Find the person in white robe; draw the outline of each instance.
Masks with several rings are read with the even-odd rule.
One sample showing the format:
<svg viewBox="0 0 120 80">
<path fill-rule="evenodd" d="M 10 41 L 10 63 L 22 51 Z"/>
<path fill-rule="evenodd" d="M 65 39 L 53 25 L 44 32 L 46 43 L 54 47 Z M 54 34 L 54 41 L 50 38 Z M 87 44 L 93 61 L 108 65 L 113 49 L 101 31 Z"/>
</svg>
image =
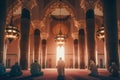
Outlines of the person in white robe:
<svg viewBox="0 0 120 80">
<path fill-rule="evenodd" d="M 65 64 L 61 57 L 60 57 L 58 62 L 57 65 L 58 76 L 64 76 L 65 68 Z"/>
</svg>

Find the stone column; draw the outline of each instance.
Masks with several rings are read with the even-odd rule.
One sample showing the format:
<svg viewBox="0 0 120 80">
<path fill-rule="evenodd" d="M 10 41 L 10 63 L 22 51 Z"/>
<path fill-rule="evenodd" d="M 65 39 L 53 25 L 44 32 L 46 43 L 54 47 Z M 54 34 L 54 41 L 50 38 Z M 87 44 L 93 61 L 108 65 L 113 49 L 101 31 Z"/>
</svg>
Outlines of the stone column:
<svg viewBox="0 0 120 80">
<path fill-rule="evenodd" d="M 75 68 L 78 68 L 78 39 L 75 39 L 74 42 L 74 48 L 75 60 Z"/>
<path fill-rule="evenodd" d="M 42 67 L 45 68 L 46 66 L 46 40 L 44 38 L 42 41 Z"/>
<path fill-rule="evenodd" d="M 80 67 L 81 69 L 85 69 L 85 36 L 84 29 L 80 29 L 79 31 L 79 35 L 78 39 L 79 43 L 79 48 L 80 60 Z"/>
<path fill-rule="evenodd" d="M 119 63 L 118 52 L 118 34 L 117 19 L 117 12 L 116 8 L 117 10 L 116 5 L 116 0 L 102 0 L 103 4 L 103 10 L 104 20 L 105 24 L 104 22 L 105 26 L 105 35 L 106 47 L 107 61 L 107 65 L 110 66 L 112 62 L 115 62 L 118 67 L 119 67 Z"/>
<path fill-rule="evenodd" d="M 0 12 L 1 10 L 0 15 L 0 63 L 3 63 L 3 59 L 4 55 L 3 57 L 4 51 L 4 40 L 5 42 L 4 37 L 5 26 L 6 20 L 6 5 L 7 1 L 5 0 L 0 0 Z"/>
<path fill-rule="evenodd" d="M 20 64 L 20 39 L 18 39 L 18 64 Z"/>
<path fill-rule="evenodd" d="M 20 63 L 21 67 L 23 70 L 28 69 L 28 56 L 29 48 L 28 50 L 29 46 L 28 47 L 29 43 L 29 39 L 30 25 L 30 12 L 26 9 L 25 8 L 22 10 L 21 21 L 21 34 L 20 47 Z"/>
<path fill-rule="evenodd" d="M 39 61 L 40 51 L 40 30 L 36 29 L 34 32 L 34 59 L 38 61 Z"/>
<path fill-rule="evenodd" d="M 87 49 L 88 59 L 88 63 L 89 65 L 89 60 L 95 60 L 93 61 L 97 60 L 95 58 L 95 37 L 94 39 L 95 28 L 94 15 L 94 11 L 91 9 L 89 9 L 86 13 L 86 26 L 87 40 Z"/>
<path fill-rule="evenodd" d="M 29 41 L 28 46 L 28 67 L 29 69 L 31 64 L 30 61 L 31 57 L 30 53 L 31 55 L 30 48 L 31 45 L 30 40 L 30 35 L 29 33 L 29 37 L 28 41 L 29 39 L 28 43 Z"/>
</svg>

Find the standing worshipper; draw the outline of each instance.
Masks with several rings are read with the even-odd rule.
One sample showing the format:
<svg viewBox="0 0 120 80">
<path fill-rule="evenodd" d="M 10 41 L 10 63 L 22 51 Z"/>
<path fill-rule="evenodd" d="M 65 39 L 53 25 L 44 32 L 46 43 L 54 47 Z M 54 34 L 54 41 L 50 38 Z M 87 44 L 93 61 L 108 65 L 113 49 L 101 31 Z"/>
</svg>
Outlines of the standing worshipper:
<svg viewBox="0 0 120 80">
<path fill-rule="evenodd" d="M 58 62 L 57 65 L 58 76 L 64 76 L 65 68 L 65 64 L 61 57 L 60 57 Z"/>
</svg>

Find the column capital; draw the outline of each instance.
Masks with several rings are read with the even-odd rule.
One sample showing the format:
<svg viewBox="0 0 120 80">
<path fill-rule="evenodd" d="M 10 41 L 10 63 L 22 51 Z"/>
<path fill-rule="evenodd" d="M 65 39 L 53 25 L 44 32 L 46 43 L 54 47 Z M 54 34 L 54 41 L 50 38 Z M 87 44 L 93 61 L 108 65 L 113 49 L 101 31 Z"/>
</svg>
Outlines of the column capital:
<svg viewBox="0 0 120 80">
<path fill-rule="evenodd" d="M 45 39 L 46 41 L 48 37 L 48 33 L 44 32 L 43 31 L 40 35 L 42 40 Z"/>
<path fill-rule="evenodd" d="M 89 9 L 94 9 L 94 8 L 96 4 L 96 2 L 100 1 L 98 0 L 82 0 L 80 4 L 81 8 L 83 8 L 85 12 Z"/>
<path fill-rule="evenodd" d="M 37 6 L 37 4 L 36 0 L 21 0 L 22 6 L 22 8 L 25 8 L 29 10 L 30 12 L 31 10 L 34 6 Z"/>
<path fill-rule="evenodd" d="M 72 33 L 72 37 L 75 41 L 75 39 L 78 39 L 78 32 L 74 32 Z"/>
<path fill-rule="evenodd" d="M 31 21 L 33 28 L 37 28 L 43 31 L 47 30 L 45 29 L 45 25 L 44 21 L 40 20 L 33 20 Z"/>
<path fill-rule="evenodd" d="M 76 20 L 74 22 L 75 26 L 79 29 L 78 30 L 82 28 L 84 28 L 84 27 L 86 23 L 86 21 L 84 20 L 78 20 L 80 21 Z"/>
</svg>

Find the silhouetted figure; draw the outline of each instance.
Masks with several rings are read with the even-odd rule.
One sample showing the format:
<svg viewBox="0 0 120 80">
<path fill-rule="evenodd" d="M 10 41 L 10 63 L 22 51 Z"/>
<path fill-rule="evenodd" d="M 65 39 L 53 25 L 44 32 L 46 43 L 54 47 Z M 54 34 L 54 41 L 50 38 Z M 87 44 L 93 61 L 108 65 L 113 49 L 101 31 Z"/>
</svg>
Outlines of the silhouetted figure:
<svg viewBox="0 0 120 80">
<path fill-rule="evenodd" d="M 90 64 L 89 69 L 91 71 L 89 75 L 90 76 L 98 76 L 98 70 L 96 65 L 94 61 L 92 60 L 90 60 Z"/>
<path fill-rule="evenodd" d="M 112 64 L 109 68 L 109 72 L 112 74 L 110 76 L 114 77 L 118 77 L 119 75 L 119 71 L 118 73 L 119 70 L 116 64 L 114 63 L 116 62 L 112 62 Z"/>
<path fill-rule="evenodd" d="M 0 63 L 0 76 L 2 76 L 6 75 L 6 69 L 3 63 Z"/>
<path fill-rule="evenodd" d="M 41 67 L 35 59 L 34 63 L 31 64 L 31 70 L 30 68 L 31 75 L 35 76 L 39 76 L 43 75 L 43 72 L 41 71 Z"/>
<path fill-rule="evenodd" d="M 11 70 L 9 74 L 11 76 L 21 76 L 22 75 L 22 71 L 20 67 L 17 62 L 11 67 Z"/>
<path fill-rule="evenodd" d="M 65 80 L 65 76 L 59 76 L 58 75 L 57 80 Z"/>
<path fill-rule="evenodd" d="M 57 66 L 58 76 L 64 76 L 64 73 L 65 69 L 64 71 L 65 65 L 65 64 L 63 60 L 61 59 L 63 58 L 59 58 L 59 60 L 57 64 Z"/>
</svg>

